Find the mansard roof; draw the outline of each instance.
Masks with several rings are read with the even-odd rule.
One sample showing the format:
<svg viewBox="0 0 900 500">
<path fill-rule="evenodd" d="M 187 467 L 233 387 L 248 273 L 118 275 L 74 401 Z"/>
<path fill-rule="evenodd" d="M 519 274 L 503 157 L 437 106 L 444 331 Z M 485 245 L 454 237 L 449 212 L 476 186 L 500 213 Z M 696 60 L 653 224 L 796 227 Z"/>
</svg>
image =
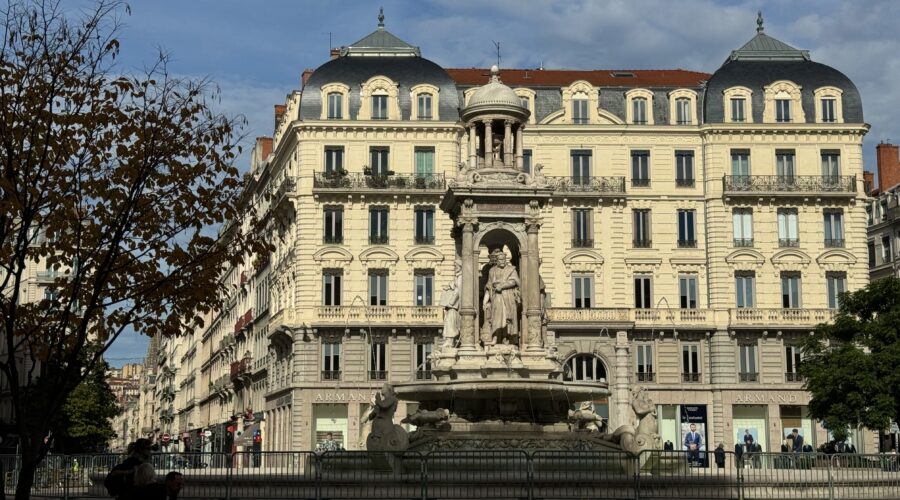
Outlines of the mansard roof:
<svg viewBox="0 0 900 500">
<path fill-rule="evenodd" d="M 510 86 L 537 87 L 560 87 L 567 86 L 576 81 L 584 80 L 597 87 L 698 87 L 712 75 L 706 73 L 679 69 L 663 70 L 616 70 L 604 69 L 582 70 L 510 69 L 502 69 L 503 82 Z M 489 68 L 447 68 L 447 73 L 461 86 L 482 86 L 490 73 Z"/>
</svg>

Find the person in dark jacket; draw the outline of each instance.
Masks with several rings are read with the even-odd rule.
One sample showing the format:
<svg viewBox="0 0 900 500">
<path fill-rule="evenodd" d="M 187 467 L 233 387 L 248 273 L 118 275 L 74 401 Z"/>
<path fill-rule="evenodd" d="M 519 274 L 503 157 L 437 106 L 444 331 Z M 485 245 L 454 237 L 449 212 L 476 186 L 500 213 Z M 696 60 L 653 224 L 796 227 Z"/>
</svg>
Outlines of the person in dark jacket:
<svg viewBox="0 0 900 500">
<path fill-rule="evenodd" d="M 736 468 L 741 468 L 742 464 L 741 460 L 744 452 L 744 446 L 740 443 L 736 443 L 734 451 L 735 455 L 735 464 Z"/>
<path fill-rule="evenodd" d="M 725 467 L 725 454 L 724 443 L 720 442 L 714 451 L 714 455 L 715 461 L 717 468 L 721 469 Z"/>
<path fill-rule="evenodd" d="M 172 471 L 165 476 L 165 481 L 161 483 L 160 482 L 152 483 L 136 489 L 132 498 L 135 500 L 177 500 L 178 494 L 183 486 L 184 482 L 183 476 L 180 472 Z"/>
<path fill-rule="evenodd" d="M 115 466 L 108 474 L 104 481 L 104 485 L 109 493 L 118 500 L 131 500 L 135 487 L 135 473 L 139 466 L 146 463 L 150 460 L 152 452 L 152 442 L 147 439 L 141 438 L 129 444 L 127 450 L 128 457 L 121 463 Z"/>
</svg>

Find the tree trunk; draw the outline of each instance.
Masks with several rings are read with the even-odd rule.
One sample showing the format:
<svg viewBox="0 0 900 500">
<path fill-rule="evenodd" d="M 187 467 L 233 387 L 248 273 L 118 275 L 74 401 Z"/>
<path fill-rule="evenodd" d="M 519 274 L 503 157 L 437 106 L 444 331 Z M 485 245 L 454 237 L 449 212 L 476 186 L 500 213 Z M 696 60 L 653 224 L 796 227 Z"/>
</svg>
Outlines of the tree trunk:
<svg viewBox="0 0 900 500">
<path fill-rule="evenodd" d="M 32 443 L 34 438 L 22 436 L 21 447 L 22 454 L 21 461 L 21 466 L 16 487 L 15 500 L 29 500 L 31 491 L 34 481 L 36 471 L 42 457 L 40 451 L 42 439 L 39 436 L 37 443 Z"/>
</svg>

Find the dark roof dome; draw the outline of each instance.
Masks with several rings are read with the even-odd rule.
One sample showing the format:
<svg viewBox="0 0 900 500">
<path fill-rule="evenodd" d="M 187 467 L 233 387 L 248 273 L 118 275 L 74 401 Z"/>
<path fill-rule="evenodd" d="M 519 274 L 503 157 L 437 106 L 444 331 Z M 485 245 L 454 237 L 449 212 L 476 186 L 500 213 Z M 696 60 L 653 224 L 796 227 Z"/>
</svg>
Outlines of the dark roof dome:
<svg viewBox="0 0 900 500">
<path fill-rule="evenodd" d="M 812 61 L 808 51 L 797 49 L 764 33 L 761 13 L 757 20 L 757 35 L 742 47 L 734 51 L 720 68 L 712 75 L 707 84 L 704 101 L 704 122 L 709 123 L 724 123 L 724 111 L 723 92 L 731 87 L 742 86 L 753 90 L 752 101 L 753 122 L 761 123 L 764 105 L 764 87 L 778 80 L 790 80 L 801 87 L 801 103 L 808 123 L 815 122 L 815 109 L 814 90 L 831 85 L 842 90 L 841 98 L 845 123 L 864 123 L 861 99 L 857 88 L 847 76 L 832 67 Z"/>
</svg>

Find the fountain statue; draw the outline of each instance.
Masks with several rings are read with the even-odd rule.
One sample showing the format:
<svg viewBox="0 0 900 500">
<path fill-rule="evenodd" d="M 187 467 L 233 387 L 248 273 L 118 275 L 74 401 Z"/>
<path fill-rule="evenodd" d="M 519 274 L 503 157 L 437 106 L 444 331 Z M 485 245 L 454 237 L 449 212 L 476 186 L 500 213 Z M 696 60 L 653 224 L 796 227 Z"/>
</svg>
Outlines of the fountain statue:
<svg viewBox="0 0 900 500">
<path fill-rule="evenodd" d="M 485 324 L 489 324 L 490 338 L 491 344 L 514 344 L 518 342 L 519 330 L 519 306 L 521 302 L 521 297 L 519 288 L 520 282 L 515 266 L 510 263 L 506 252 L 500 249 L 496 249 L 492 252 L 495 262 L 488 271 L 487 283 L 485 285 L 484 304 L 490 307 L 484 307 Z"/>
<path fill-rule="evenodd" d="M 371 429 L 366 440 L 366 449 L 370 451 L 404 451 L 409 445 L 407 433 L 403 427 L 392 422 L 398 405 L 398 400 L 392 385 L 385 383 L 381 391 L 375 395 L 375 405 L 369 417 L 372 422 Z"/>
<path fill-rule="evenodd" d="M 444 325 L 442 335 L 444 340 L 443 347 L 452 348 L 455 344 L 459 336 L 460 322 L 459 308 L 460 302 L 462 282 L 462 276 L 461 265 L 457 262 L 455 265 L 454 279 L 449 283 L 445 285 L 441 296 L 440 303 L 444 310 Z"/>
</svg>

